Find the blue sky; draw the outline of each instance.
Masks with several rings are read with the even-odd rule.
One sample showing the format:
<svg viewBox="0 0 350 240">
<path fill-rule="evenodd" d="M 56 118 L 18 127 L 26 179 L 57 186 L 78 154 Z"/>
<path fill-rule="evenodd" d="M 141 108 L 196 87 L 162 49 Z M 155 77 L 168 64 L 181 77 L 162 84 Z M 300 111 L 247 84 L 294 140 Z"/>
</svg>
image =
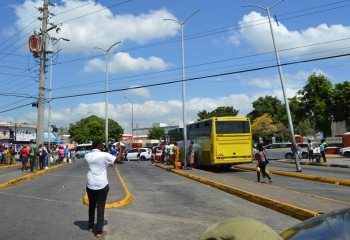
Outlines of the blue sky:
<svg viewBox="0 0 350 240">
<path fill-rule="evenodd" d="M 56 16 L 49 19 L 51 23 L 62 23 L 58 34 L 54 31 L 49 32 L 52 37 L 69 39 L 69 42 L 59 41 L 56 45 L 56 50 L 62 49 L 53 59 L 52 98 L 105 91 L 105 53 L 93 47 L 106 49 L 116 42 L 123 42 L 114 47 L 109 54 L 109 90 L 116 90 L 181 80 L 181 30 L 179 25 L 171 21 L 162 21 L 167 18 L 183 21 L 193 12 L 200 9 L 184 26 L 185 46 L 185 75 L 187 79 L 267 66 L 276 64 L 266 11 L 251 7 L 241 7 L 245 4 L 257 4 L 265 7 L 273 5 L 276 1 L 268 0 L 175 1 L 133 0 L 107 9 L 103 9 L 122 2 L 109 0 L 91 1 L 68 0 L 63 1 L 52 0 L 53 4 L 61 4 L 49 10 Z M 37 118 L 37 109 L 30 106 L 20 107 L 33 101 L 38 94 L 37 72 L 39 68 L 29 51 L 26 44 L 31 33 L 41 27 L 39 21 L 34 18 L 41 15 L 33 6 L 42 6 L 42 1 L 2 0 L 0 7 L 0 78 L 1 94 L 13 94 L 17 96 L 0 96 L 0 122 L 9 121 L 35 123 Z M 323 0 L 317 1 L 285 0 L 271 10 L 271 16 L 276 15 L 280 26 L 273 22 L 276 40 L 282 63 L 340 54 L 349 53 L 350 43 L 350 20 L 347 14 L 350 8 L 350 1 Z M 252 110 L 252 102 L 261 96 L 271 95 L 283 99 L 277 67 L 263 70 L 205 78 L 186 82 L 187 121 L 196 120 L 198 111 L 205 110 L 210 111 L 219 106 L 232 106 L 239 110 L 239 115 L 245 115 Z M 124 128 L 126 133 L 131 133 L 131 105 L 125 96 L 134 103 L 134 123 L 142 127 L 148 127 L 157 122 L 175 125 L 182 122 L 182 91 L 181 82 L 159 86 L 119 91 L 109 93 L 109 117 L 115 120 Z M 287 96 L 292 97 L 306 82 L 309 75 L 314 71 L 324 74 L 334 83 L 349 80 L 348 75 L 350 62 L 348 57 L 283 66 Z M 65 127 L 72 123 L 92 114 L 104 117 L 105 93 L 80 97 L 53 99 L 52 104 L 52 124 Z M 48 66 L 46 84 L 49 90 L 50 70 Z M 45 124 L 47 126 L 47 103 L 46 107 Z"/>
</svg>

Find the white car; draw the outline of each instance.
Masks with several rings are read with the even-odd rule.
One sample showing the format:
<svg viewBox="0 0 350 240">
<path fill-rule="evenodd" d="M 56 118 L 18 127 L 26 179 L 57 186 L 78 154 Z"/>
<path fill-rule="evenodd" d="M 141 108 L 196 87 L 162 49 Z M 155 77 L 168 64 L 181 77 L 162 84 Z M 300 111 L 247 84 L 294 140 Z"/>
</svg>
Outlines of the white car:
<svg viewBox="0 0 350 240">
<path fill-rule="evenodd" d="M 150 160 L 151 156 L 151 151 L 147 148 L 140 148 L 141 152 L 140 156 L 140 160 L 143 161 Z M 129 150 L 128 149 L 127 155 L 127 159 L 130 160 L 137 160 L 137 152 L 138 154 L 137 148 L 133 148 Z"/>
<path fill-rule="evenodd" d="M 350 157 L 350 147 L 345 147 L 347 148 L 341 148 L 339 151 L 339 155 L 342 156 L 346 157 Z"/>
</svg>

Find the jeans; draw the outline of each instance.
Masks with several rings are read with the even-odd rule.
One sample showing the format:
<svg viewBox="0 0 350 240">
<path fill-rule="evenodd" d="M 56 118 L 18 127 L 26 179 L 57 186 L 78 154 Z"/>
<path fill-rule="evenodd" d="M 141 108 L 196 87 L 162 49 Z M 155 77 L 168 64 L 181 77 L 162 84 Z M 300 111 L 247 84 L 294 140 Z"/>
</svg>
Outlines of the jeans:
<svg viewBox="0 0 350 240">
<path fill-rule="evenodd" d="M 87 186 L 86 189 L 89 201 L 89 219 L 88 224 L 89 224 L 88 228 L 93 230 L 94 226 L 95 215 L 96 203 L 97 205 L 97 217 L 96 230 L 97 234 L 101 234 L 103 231 L 102 229 L 104 221 L 104 213 L 106 200 L 109 189 L 109 185 L 107 184 L 103 189 L 95 190 L 89 189 Z"/>
<path fill-rule="evenodd" d="M 43 157 L 43 168 L 47 167 L 48 165 L 48 156 L 47 155 Z"/>
</svg>

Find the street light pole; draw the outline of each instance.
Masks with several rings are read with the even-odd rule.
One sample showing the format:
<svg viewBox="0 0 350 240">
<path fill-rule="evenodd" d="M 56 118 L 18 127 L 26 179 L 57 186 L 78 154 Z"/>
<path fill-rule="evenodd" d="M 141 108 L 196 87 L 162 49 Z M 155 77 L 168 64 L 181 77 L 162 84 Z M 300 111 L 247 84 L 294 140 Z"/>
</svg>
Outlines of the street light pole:
<svg viewBox="0 0 350 240">
<path fill-rule="evenodd" d="M 184 44 L 183 27 L 186 22 L 196 13 L 201 10 L 199 9 L 198 9 L 189 16 L 185 21 L 181 22 L 179 22 L 173 19 L 164 19 L 164 21 L 169 20 L 169 21 L 173 21 L 177 23 L 181 26 L 181 39 L 182 45 L 181 43 L 182 51 L 181 49 L 182 55 L 182 92 L 183 112 L 183 132 L 184 154 L 184 167 L 186 170 L 187 166 L 187 157 L 186 159 L 187 151 L 187 135 L 186 116 L 186 112 L 185 85 L 185 79 L 184 60 Z"/>
<path fill-rule="evenodd" d="M 263 8 L 263 7 L 256 5 L 252 4 L 244 5 L 243 7 L 251 6 L 260 8 L 266 11 L 267 11 L 270 28 L 271 33 L 274 47 L 275 54 L 277 62 L 280 78 L 285 105 L 286 113 L 287 113 L 288 121 L 289 126 L 292 139 L 293 147 L 293 151 L 295 159 L 296 167 L 296 172 L 302 172 L 302 171 L 297 154 L 296 149 L 296 144 L 293 126 L 287 97 L 285 92 L 284 81 L 282 70 L 280 62 L 279 55 L 275 41 L 273 28 L 272 25 L 271 21 L 270 10 L 278 4 L 282 2 L 284 0 L 281 0 L 276 3 L 270 7 Z"/>
<path fill-rule="evenodd" d="M 131 142 L 132 143 L 131 148 L 133 147 L 133 125 L 134 127 L 133 122 L 133 103 L 130 99 L 125 96 L 123 96 L 127 99 L 128 99 L 132 106 L 132 124 L 131 122 L 132 130 L 132 135 L 131 133 L 132 137 Z"/>
<path fill-rule="evenodd" d="M 105 52 L 106 54 L 106 86 L 105 103 L 105 147 L 108 148 L 108 54 L 109 52 L 112 48 L 114 46 L 117 44 L 121 43 L 121 41 L 118 42 L 113 44 L 109 49 L 105 50 L 101 48 L 95 47 L 95 49 L 99 49 Z"/>
<path fill-rule="evenodd" d="M 82 120 L 83 118 L 83 125 L 84 127 L 84 122 L 85 116 L 86 116 L 91 112 L 89 112 L 84 115 L 84 116 L 80 114 L 77 114 L 83 117 Z"/>
</svg>

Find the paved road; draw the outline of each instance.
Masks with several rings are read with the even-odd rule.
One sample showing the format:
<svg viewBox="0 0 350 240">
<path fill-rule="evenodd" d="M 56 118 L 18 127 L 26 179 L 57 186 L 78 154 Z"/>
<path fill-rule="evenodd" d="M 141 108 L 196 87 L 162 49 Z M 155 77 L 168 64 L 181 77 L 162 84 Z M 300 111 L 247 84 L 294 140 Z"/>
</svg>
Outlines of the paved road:
<svg viewBox="0 0 350 240">
<path fill-rule="evenodd" d="M 104 229 L 109 232 L 105 239 L 198 239 L 205 229 L 212 224 L 227 218 L 241 216 L 250 217 L 262 221 L 278 232 L 282 231 L 300 222 L 295 219 L 258 205 L 246 201 L 216 189 L 190 180 L 153 166 L 148 162 L 130 162 L 117 166 L 131 194 L 133 199 L 131 205 L 118 209 L 107 209 L 105 218 L 108 222 Z M 0 204 L 2 211 L 0 220 L 1 232 L 1 239 L 94 239 L 93 234 L 87 232 L 87 207 L 81 204 L 84 193 L 87 167 L 79 160 L 76 164 L 70 164 L 54 171 L 10 188 L 0 190 Z M 112 168 L 107 174 L 116 174 Z"/>
<path fill-rule="evenodd" d="M 295 178 L 286 177 L 278 175 L 273 175 L 271 176 L 274 180 L 273 186 L 275 186 L 290 190 L 306 193 L 338 200 L 342 201 L 349 202 L 350 196 L 350 189 L 349 187 L 330 184 L 306 180 Z M 313 175 L 318 176 L 345 179 L 349 179 L 350 173 L 350 169 L 334 168 L 329 167 L 309 166 L 303 166 L 303 172 L 299 174 Z M 230 177 L 235 177 L 247 180 L 256 181 L 257 177 L 255 172 L 238 169 L 223 170 L 221 169 L 205 168 L 205 170 Z M 270 161 L 269 165 L 268 165 L 270 169 L 291 172 L 295 172 L 295 165 Z M 256 165 L 256 160 L 254 163 L 246 165 L 252 167 Z"/>
</svg>

